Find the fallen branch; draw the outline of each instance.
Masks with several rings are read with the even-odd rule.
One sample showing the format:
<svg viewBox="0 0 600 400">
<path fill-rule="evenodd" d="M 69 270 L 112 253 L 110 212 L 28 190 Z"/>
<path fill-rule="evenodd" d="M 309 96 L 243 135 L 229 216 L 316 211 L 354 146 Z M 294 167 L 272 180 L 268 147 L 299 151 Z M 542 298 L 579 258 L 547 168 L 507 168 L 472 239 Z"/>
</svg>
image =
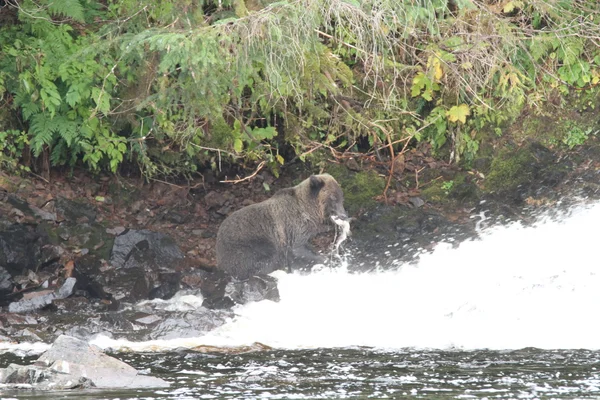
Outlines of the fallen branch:
<svg viewBox="0 0 600 400">
<path fill-rule="evenodd" d="M 387 192 L 391 183 L 391 180 L 393 176 L 394 170 L 395 159 L 396 157 L 394 153 L 393 145 L 391 137 L 389 131 L 379 124 L 374 122 L 370 122 L 373 126 L 380 129 L 386 136 L 388 143 L 387 147 L 389 148 L 391 162 L 390 163 L 389 173 L 386 185 L 383 191 L 383 195 L 385 204 L 388 204 L 387 196 Z"/>
<path fill-rule="evenodd" d="M 235 184 L 251 179 L 264 167 L 265 161 L 262 161 L 258 166 L 255 172 L 248 176 L 244 178 L 233 180 L 225 180 L 219 182 L 223 183 L 231 183 Z"/>
</svg>

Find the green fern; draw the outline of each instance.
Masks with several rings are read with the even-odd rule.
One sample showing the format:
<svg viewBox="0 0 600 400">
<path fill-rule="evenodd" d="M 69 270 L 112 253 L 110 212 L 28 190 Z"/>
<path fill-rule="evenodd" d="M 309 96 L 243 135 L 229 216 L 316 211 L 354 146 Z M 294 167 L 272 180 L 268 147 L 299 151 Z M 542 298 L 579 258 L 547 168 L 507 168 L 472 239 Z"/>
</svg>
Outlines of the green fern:
<svg viewBox="0 0 600 400">
<path fill-rule="evenodd" d="M 30 130 L 31 138 L 30 145 L 35 157 L 38 157 L 42 152 L 44 145 L 50 145 L 54 138 L 53 126 L 50 116 L 44 113 L 37 113 L 31 119 Z"/>
<path fill-rule="evenodd" d="M 84 10 L 81 4 L 78 0 L 52 0 L 48 6 L 49 12 L 53 15 L 59 15 L 68 18 L 70 18 L 78 22 L 84 22 Z"/>
</svg>

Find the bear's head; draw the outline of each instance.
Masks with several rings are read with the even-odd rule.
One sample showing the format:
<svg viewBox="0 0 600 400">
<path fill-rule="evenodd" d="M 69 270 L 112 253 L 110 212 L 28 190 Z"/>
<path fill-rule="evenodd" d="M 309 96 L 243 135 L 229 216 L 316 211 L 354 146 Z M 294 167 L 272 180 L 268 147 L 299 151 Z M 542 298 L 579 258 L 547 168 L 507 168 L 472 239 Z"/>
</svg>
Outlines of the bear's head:
<svg viewBox="0 0 600 400">
<path fill-rule="evenodd" d="M 323 220 L 327 220 L 332 216 L 334 216 L 344 220 L 349 219 L 343 205 L 344 199 L 343 193 L 341 188 L 335 179 L 330 174 L 321 174 L 319 175 L 313 175 L 308 179 L 311 195 L 316 201 L 319 213 L 322 217 Z"/>
</svg>

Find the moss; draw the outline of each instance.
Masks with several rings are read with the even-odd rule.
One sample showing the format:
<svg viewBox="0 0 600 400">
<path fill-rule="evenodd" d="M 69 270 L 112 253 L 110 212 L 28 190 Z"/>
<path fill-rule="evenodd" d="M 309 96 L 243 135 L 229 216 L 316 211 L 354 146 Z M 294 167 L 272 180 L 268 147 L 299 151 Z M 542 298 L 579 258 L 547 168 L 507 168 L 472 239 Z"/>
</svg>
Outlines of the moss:
<svg viewBox="0 0 600 400">
<path fill-rule="evenodd" d="M 437 179 L 432 181 L 426 186 L 421 189 L 421 195 L 427 202 L 444 203 L 455 201 L 462 203 L 476 201 L 479 199 L 479 195 L 477 185 L 470 179 L 466 173 L 461 172 L 455 174 L 449 179 Z"/>
<path fill-rule="evenodd" d="M 446 181 L 439 179 L 430 183 L 425 187 L 421 189 L 421 195 L 423 199 L 429 202 L 433 202 L 437 203 L 442 202 L 446 200 L 448 196 L 447 191 L 444 187 L 444 184 L 449 181 Z"/>
<path fill-rule="evenodd" d="M 376 171 L 370 170 L 366 170 L 358 172 L 349 171 L 345 166 L 337 165 L 329 168 L 326 172 L 330 173 L 336 179 L 343 189 L 345 200 L 344 204 L 347 211 L 351 216 L 361 209 L 374 207 L 377 203 L 374 197 L 382 195 L 386 183 L 384 178 L 379 175 Z"/>
<path fill-rule="evenodd" d="M 490 171 L 485 181 L 485 192 L 501 192 L 514 190 L 520 185 L 530 181 L 533 177 L 535 167 L 537 163 L 531 152 L 523 148 L 517 149 L 505 148 L 493 160 L 490 169 Z"/>
</svg>

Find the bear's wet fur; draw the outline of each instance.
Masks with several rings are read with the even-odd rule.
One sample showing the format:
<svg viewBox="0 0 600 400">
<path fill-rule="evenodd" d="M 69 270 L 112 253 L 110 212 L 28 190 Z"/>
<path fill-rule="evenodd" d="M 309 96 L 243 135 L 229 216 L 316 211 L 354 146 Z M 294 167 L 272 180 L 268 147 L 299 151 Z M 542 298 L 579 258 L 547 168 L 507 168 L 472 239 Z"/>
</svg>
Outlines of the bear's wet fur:
<svg viewBox="0 0 600 400">
<path fill-rule="evenodd" d="M 256 275 L 268 274 L 278 269 L 290 269 L 324 262 L 326 257 L 316 254 L 307 247 L 309 240 L 319 233 L 327 231 L 329 227 L 329 220 L 332 215 L 347 219 L 346 211 L 343 206 L 343 192 L 336 180 L 329 173 L 311 176 L 296 186 L 280 190 L 268 200 L 241 208 L 226 218 L 218 230 L 216 248 L 217 268 L 231 275 L 234 279 L 245 280 Z"/>
</svg>

